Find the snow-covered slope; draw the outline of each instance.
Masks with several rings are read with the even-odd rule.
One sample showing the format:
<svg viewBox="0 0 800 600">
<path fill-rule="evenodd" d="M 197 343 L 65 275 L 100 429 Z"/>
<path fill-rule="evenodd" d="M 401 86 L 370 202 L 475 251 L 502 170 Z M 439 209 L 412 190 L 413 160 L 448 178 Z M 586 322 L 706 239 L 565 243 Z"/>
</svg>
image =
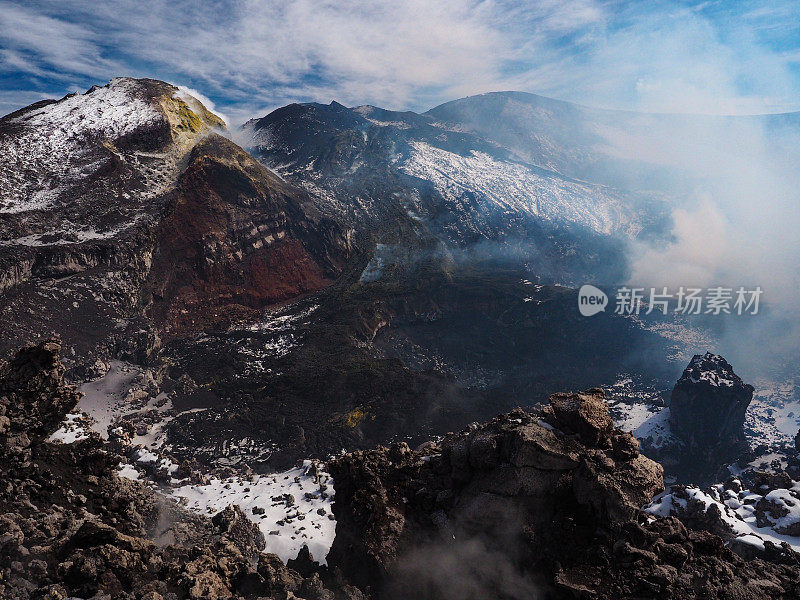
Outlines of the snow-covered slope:
<svg viewBox="0 0 800 600">
<path fill-rule="evenodd" d="M 206 110 L 199 102 L 173 86 L 151 80 L 116 78 L 104 87 L 94 87 L 84 94 L 73 94 L 58 101 L 35 105 L 0 119 L 0 211 L 6 218 L 0 227 L 1 237 L 5 246 L 47 246 L 111 238 L 152 216 L 152 202 L 174 184 L 179 163 L 197 139 L 212 128 L 224 126 L 221 120 Z"/>
<path fill-rule="evenodd" d="M 464 156 L 421 142 L 411 142 L 411 156 L 400 163 L 400 169 L 407 174 L 431 182 L 437 191 L 452 204 L 454 210 L 484 213 L 497 212 L 512 218 L 524 215 L 545 220 L 580 225 L 599 233 L 608 235 L 622 231 L 629 234 L 636 234 L 641 226 L 633 222 L 625 211 L 621 197 L 611 189 L 557 177 L 553 174 L 543 175 L 533 168 L 522 163 L 499 160 L 483 152 L 472 151 L 469 156 Z"/>
<path fill-rule="evenodd" d="M 73 95 L 7 120 L 7 126 L 24 128 L 22 134 L 5 138 L 0 150 L 0 213 L 17 213 L 50 207 L 61 192 L 90 174 L 96 163 L 82 164 L 85 158 L 90 158 L 92 144 L 98 143 L 114 143 L 139 131 L 150 130 L 165 120 L 165 115 L 152 104 L 137 96 L 138 86 L 134 80 L 120 78 L 112 80 L 108 86 L 92 89 L 84 95 Z"/>
<path fill-rule="evenodd" d="M 518 261 L 537 271 L 537 275 L 568 284 L 588 279 L 607 280 L 621 279 L 625 270 L 624 247 L 639 236 L 662 234 L 668 205 L 661 195 L 600 185 L 591 179 L 579 180 L 557 172 L 544 163 L 522 158 L 509 148 L 466 127 L 424 114 L 390 111 L 366 105 L 350 109 L 336 103 L 327 104 L 292 104 L 244 125 L 236 137 L 261 162 L 284 178 L 316 195 L 321 210 L 351 224 L 358 238 L 371 246 L 376 243 L 411 248 L 441 244 L 456 256 L 479 257 L 484 260 Z"/>
</svg>

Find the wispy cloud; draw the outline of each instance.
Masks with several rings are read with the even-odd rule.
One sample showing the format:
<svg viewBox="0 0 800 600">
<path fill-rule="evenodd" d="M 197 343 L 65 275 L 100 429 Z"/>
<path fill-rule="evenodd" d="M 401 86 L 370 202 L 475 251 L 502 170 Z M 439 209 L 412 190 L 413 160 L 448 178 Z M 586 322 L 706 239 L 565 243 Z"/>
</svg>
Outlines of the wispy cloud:
<svg viewBox="0 0 800 600">
<path fill-rule="evenodd" d="M 727 3 L 624 2 L 608 0 L 541 0 L 535 3 L 506 0 L 411 0 L 404 2 L 224 0 L 210 2 L 118 0 L 111 2 L 41 0 L 22 4 L 0 0 L 0 83 L 6 91 L 28 89 L 60 95 L 76 84 L 88 85 L 122 74 L 162 78 L 201 90 L 236 121 L 293 100 L 336 100 L 348 104 L 372 103 L 389 107 L 421 109 L 457 96 L 497 89 L 520 89 L 587 103 L 624 108 L 705 112 L 757 112 L 796 108 L 800 81 L 797 65 L 799 8 L 792 2 L 742 2 L 734 12 Z"/>
</svg>

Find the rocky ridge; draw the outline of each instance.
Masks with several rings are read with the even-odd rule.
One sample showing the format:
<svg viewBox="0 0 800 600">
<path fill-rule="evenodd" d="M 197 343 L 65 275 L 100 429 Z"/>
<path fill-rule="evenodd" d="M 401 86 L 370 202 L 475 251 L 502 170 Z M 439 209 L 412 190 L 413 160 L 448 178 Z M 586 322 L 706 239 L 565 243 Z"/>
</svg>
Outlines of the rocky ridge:
<svg viewBox="0 0 800 600">
<path fill-rule="evenodd" d="M 778 562 L 740 558 L 712 533 L 690 530 L 674 517 L 654 519 L 639 510 L 641 500 L 663 488 L 661 466 L 639 454 L 635 438 L 612 428 L 601 390 L 555 396 L 539 417 L 518 410 L 415 451 L 403 445 L 346 455 L 329 465 L 337 488 L 337 535 L 327 561 L 362 586 L 369 585 L 382 598 L 456 598 L 479 597 L 514 598 L 727 598 L 792 597 L 800 588 L 797 556 L 790 552 Z"/>
<path fill-rule="evenodd" d="M 663 487 L 661 466 L 640 454 L 635 438 L 612 427 L 601 390 L 556 395 L 539 415 L 517 410 L 412 450 L 404 443 L 344 455 L 329 464 L 335 487 L 336 539 L 323 568 L 306 549 L 285 565 L 275 555 L 265 554 L 265 538 L 238 508 L 227 507 L 211 519 L 190 513 L 144 484 L 119 478 L 116 472 L 122 457 L 95 434 L 71 444 L 51 443 L 46 439 L 79 398 L 75 389 L 62 383 L 64 371 L 56 340 L 22 349 L 11 362 L 0 366 L 0 440 L 6 457 L 0 464 L 0 594 L 11 599 L 116 598 L 128 600 L 258 598 L 323 600 L 377 598 L 746 598 L 794 598 L 800 589 L 797 554 L 786 552 L 740 558 L 713 533 L 689 529 L 674 517 L 655 519 L 638 508 Z"/>
</svg>

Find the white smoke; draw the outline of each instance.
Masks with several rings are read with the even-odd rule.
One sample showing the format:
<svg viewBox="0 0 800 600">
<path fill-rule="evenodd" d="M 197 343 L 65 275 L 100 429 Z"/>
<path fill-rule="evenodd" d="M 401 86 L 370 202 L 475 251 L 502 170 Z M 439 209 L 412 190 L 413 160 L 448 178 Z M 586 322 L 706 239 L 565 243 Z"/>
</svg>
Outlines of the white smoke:
<svg viewBox="0 0 800 600">
<path fill-rule="evenodd" d="M 196 90 L 182 85 L 176 85 L 179 91 L 176 95 L 185 101 L 197 100 L 210 112 L 221 119 L 225 123 L 226 127 L 230 128 L 232 122 L 224 114 L 216 110 L 214 102 L 207 97 Z"/>
<path fill-rule="evenodd" d="M 669 240 L 659 243 L 636 243 L 631 260 L 632 274 L 628 283 L 640 287 L 695 287 L 762 288 L 763 317 L 750 323 L 731 322 L 726 327 L 718 351 L 762 364 L 769 362 L 768 355 L 784 358 L 795 354 L 800 342 L 800 220 L 800 114 L 781 117 L 665 117 L 649 119 L 647 130 L 615 137 L 609 130 L 605 135 L 617 154 L 668 167 L 675 176 L 669 192 L 674 203 Z"/>
</svg>

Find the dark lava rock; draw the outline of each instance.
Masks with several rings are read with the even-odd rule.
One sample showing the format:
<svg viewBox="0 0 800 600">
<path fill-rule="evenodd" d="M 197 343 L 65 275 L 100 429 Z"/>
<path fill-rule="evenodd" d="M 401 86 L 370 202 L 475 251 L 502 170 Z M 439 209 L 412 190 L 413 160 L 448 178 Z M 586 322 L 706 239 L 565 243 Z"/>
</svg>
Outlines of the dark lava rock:
<svg viewBox="0 0 800 600">
<path fill-rule="evenodd" d="M 595 388 L 583 394 L 556 394 L 550 397 L 550 404 L 557 421 L 567 428 L 579 434 L 581 441 L 590 446 L 601 446 L 607 444 L 614 426 L 607 407 L 604 400 L 605 396 L 603 390 Z"/>
<path fill-rule="evenodd" d="M 407 554 L 421 544 L 453 545 L 453 541 L 511 555 L 501 560 L 536 563 L 565 544 L 578 522 L 592 530 L 601 525 L 613 531 L 636 515 L 639 507 L 664 488 L 661 466 L 636 452 L 625 456 L 577 441 L 575 429 L 604 447 L 614 438 L 631 437 L 626 433 L 607 429 L 608 410 L 597 392 L 553 396 L 547 417 L 565 432 L 523 411 L 516 411 L 458 434 L 448 435 L 438 446 L 415 452 L 399 452 L 397 448 L 358 452 L 338 458 L 329 467 L 336 486 L 336 501 L 333 508 L 337 519 L 337 534 L 327 561 L 360 586 L 386 584 L 395 565 L 406 565 Z M 616 444 L 632 449 L 636 444 Z M 501 566 L 495 575 L 499 576 L 505 571 Z"/>
<path fill-rule="evenodd" d="M 630 435 L 613 429 L 602 436 L 591 433 L 605 431 L 600 393 L 593 391 L 583 394 L 556 395 L 539 417 L 519 410 L 445 437 L 440 443 L 409 452 L 397 446 L 347 454 L 328 465 L 336 485 L 337 534 L 327 560 L 346 579 L 387 599 L 498 598 L 688 598 L 791 598 L 800 591 L 800 573 L 792 561 L 772 562 L 759 558 L 746 561 L 729 551 L 720 538 L 707 531 L 691 531 L 675 518 L 653 520 L 637 508 L 662 488 L 662 467 L 638 453 L 637 445 L 623 440 Z M 587 432 L 600 446 L 580 443 L 575 431 Z"/>
<path fill-rule="evenodd" d="M 266 545 L 265 538 L 257 525 L 250 521 L 239 506 L 230 505 L 211 519 L 213 524 L 223 533 L 229 536 L 235 545 L 244 553 L 256 556 L 257 552 L 251 550 L 263 551 Z"/>
<path fill-rule="evenodd" d="M 670 426 L 673 432 L 686 446 L 683 461 L 687 476 L 694 475 L 694 479 L 702 483 L 713 476 L 716 470 L 734 459 L 744 440 L 743 427 L 747 408 L 752 399 L 754 388 L 735 374 L 732 367 L 723 357 L 708 352 L 704 355 L 695 355 L 673 389 L 670 402 Z"/>
<path fill-rule="evenodd" d="M 320 598 L 334 598 L 334 592 L 317 573 L 309 573 L 309 581 L 274 556 L 262 554 L 265 538 L 237 507 L 229 507 L 211 519 L 187 511 L 141 483 L 118 478 L 116 470 L 123 457 L 96 436 L 71 444 L 53 443 L 46 440 L 80 398 L 77 390 L 62 383 L 64 368 L 59 360 L 60 343 L 50 340 L 20 350 L 11 362 L 0 365 L 0 446 L 3 452 L 0 462 L 0 598 L 14 600 L 82 598 L 109 598 L 113 600 L 204 599 L 227 599 L 288 598 L 295 590 L 310 589 Z M 336 598 L 363 598 L 359 591 L 333 582 Z"/>
<path fill-rule="evenodd" d="M 0 435 L 5 435 L 7 443 L 16 431 L 20 437 L 25 436 L 32 442 L 38 441 L 56 429 L 63 419 L 65 414 L 77 404 L 80 395 L 74 387 L 61 385 L 65 369 L 58 359 L 61 348 L 59 341 L 51 339 L 34 346 L 23 348 L 10 362 L 0 366 L 0 415 Z"/>
</svg>

